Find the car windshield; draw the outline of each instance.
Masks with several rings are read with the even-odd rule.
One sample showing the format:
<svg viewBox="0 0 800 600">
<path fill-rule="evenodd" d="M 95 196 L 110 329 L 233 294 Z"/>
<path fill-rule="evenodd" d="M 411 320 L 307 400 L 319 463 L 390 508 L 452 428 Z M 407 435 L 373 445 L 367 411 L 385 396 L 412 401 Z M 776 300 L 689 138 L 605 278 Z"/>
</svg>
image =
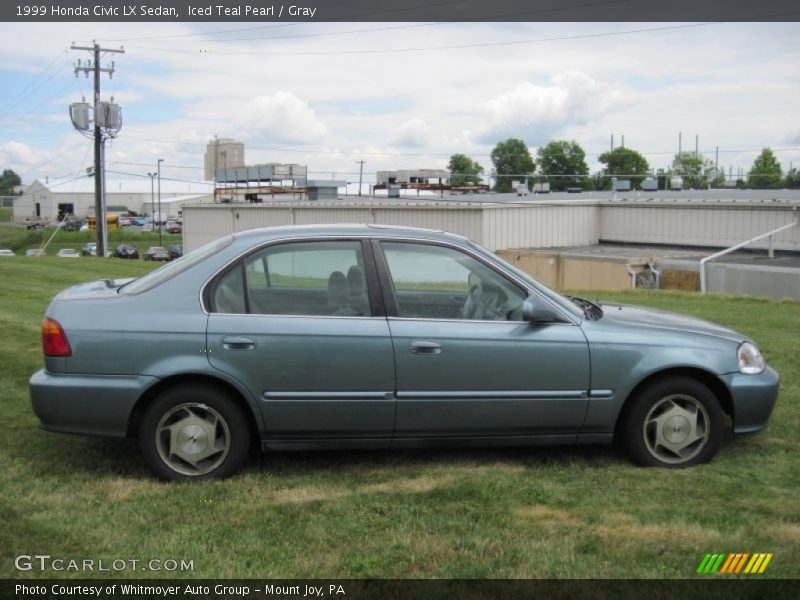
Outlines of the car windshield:
<svg viewBox="0 0 800 600">
<path fill-rule="evenodd" d="M 126 294 L 137 294 L 153 288 L 185 271 L 223 249 L 233 242 L 233 236 L 229 235 L 223 238 L 209 243 L 175 260 L 170 262 L 144 276 L 134 280 L 120 287 L 119 292 Z"/>
<path fill-rule="evenodd" d="M 480 251 L 483 255 L 502 262 L 504 266 L 515 274 L 532 287 L 562 308 L 574 315 L 580 317 L 586 317 L 585 311 L 567 298 L 558 293 L 542 283 L 534 279 L 528 274 L 511 264 L 501 259 L 496 255 L 483 248 L 477 244 L 470 241 L 471 246 Z"/>
</svg>

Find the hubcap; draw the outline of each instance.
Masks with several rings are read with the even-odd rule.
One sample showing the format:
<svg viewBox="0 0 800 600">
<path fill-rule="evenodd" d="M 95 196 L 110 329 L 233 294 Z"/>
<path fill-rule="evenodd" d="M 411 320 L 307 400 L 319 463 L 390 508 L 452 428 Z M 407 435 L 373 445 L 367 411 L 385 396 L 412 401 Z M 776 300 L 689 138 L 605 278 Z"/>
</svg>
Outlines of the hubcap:
<svg viewBox="0 0 800 600">
<path fill-rule="evenodd" d="M 213 408 L 201 403 L 185 403 L 170 409 L 159 422 L 156 432 L 156 444 L 159 455 L 166 465 L 178 473 L 193 476 L 206 474 L 217 468 L 226 458 L 230 449 L 230 434 L 228 426 L 223 417 Z"/>
<path fill-rule="evenodd" d="M 665 397 L 658 401 L 648 413 L 644 420 L 643 429 L 644 442 L 649 453 L 660 462 L 671 464 L 681 464 L 691 460 L 700 453 L 707 443 L 710 435 L 710 421 L 707 411 L 699 401 L 691 396 L 678 394 Z"/>
</svg>

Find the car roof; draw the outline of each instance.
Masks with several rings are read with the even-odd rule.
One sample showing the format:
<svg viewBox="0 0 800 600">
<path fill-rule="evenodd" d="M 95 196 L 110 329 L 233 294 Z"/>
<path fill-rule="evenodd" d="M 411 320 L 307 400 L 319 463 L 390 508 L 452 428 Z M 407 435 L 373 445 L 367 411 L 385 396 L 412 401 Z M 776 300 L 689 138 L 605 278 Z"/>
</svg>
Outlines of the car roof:
<svg viewBox="0 0 800 600">
<path fill-rule="evenodd" d="M 292 237 L 311 237 L 325 235 L 367 237 L 410 237 L 423 239 L 444 240 L 450 240 L 455 239 L 463 241 L 465 237 L 440 230 L 381 224 L 314 224 L 310 225 L 292 225 L 252 229 L 236 233 L 234 237 L 242 240 L 254 238 L 268 238 L 276 239 Z"/>
</svg>

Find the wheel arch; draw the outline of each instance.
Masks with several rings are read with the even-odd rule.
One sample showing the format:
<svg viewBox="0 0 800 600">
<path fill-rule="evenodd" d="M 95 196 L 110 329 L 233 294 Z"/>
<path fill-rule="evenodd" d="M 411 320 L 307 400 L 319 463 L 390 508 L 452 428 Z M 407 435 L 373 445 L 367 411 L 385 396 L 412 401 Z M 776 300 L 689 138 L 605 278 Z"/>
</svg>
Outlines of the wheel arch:
<svg viewBox="0 0 800 600">
<path fill-rule="evenodd" d="M 637 396 L 644 389 L 658 381 L 678 376 L 688 377 L 698 381 L 707 387 L 719 401 L 722 411 L 733 420 L 734 414 L 733 400 L 730 391 L 721 379 L 712 372 L 696 367 L 675 367 L 658 371 L 650 374 L 641 380 L 628 394 L 617 416 L 614 431 L 614 438 L 618 437 L 620 428 L 628 412 L 633 405 Z"/>
<path fill-rule="evenodd" d="M 161 379 L 144 392 L 134 406 L 128 419 L 126 435 L 129 439 L 137 437 L 140 424 L 147 409 L 158 396 L 165 391 L 182 385 L 200 383 L 216 388 L 231 398 L 243 412 L 249 425 L 252 439 L 256 441 L 260 440 L 261 433 L 259 422 L 253 408 L 244 395 L 237 387 L 225 380 L 211 375 L 199 373 L 183 373 L 169 376 Z"/>
</svg>

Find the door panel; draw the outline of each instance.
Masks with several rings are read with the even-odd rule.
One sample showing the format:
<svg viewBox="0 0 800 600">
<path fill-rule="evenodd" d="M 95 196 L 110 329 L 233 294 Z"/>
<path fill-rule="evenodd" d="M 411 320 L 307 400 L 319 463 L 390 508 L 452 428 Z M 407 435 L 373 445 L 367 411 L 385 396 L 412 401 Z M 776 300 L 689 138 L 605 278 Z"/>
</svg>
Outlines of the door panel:
<svg viewBox="0 0 800 600">
<path fill-rule="evenodd" d="M 312 240 L 271 245 L 232 265 L 218 277 L 209 290 L 212 312 L 208 320 L 207 343 L 211 365 L 241 380 L 258 399 L 268 435 L 271 439 L 346 438 L 390 437 L 393 432 L 396 402 L 393 352 L 387 320 L 381 316 L 370 317 L 377 306 L 375 285 L 371 250 L 358 240 Z"/>
<path fill-rule="evenodd" d="M 464 250 L 441 244 L 384 241 L 374 247 L 384 293 L 392 312 L 389 321 L 395 355 L 398 404 L 395 437 L 438 436 L 493 436 L 577 433 L 584 420 L 588 404 L 589 372 L 588 344 L 580 328 L 572 323 L 533 324 L 522 321 L 522 304 L 529 293 L 485 262 Z"/>
<path fill-rule="evenodd" d="M 393 428 L 395 412 L 393 355 L 387 322 L 384 318 L 290 317 L 263 315 L 213 315 L 209 316 L 208 335 L 209 360 L 213 366 L 243 381 L 259 400 L 268 435 L 273 438 L 346 437 L 390 437 Z M 251 349 L 225 349 L 225 344 L 231 346 L 230 337 L 244 346 L 251 339 L 255 347 Z"/>
<path fill-rule="evenodd" d="M 436 321 L 390 319 L 396 361 L 398 400 L 396 436 L 418 436 L 517 435 L 578 432 L 587 411 L 589 381 L 589 360 L 587 343 L 579 327 L 565 324 L 533 325 L 528 323 Z M 440 346 L 440 352 L 413 352 L 413 346 L 422 340 Z"/>
</svg>

